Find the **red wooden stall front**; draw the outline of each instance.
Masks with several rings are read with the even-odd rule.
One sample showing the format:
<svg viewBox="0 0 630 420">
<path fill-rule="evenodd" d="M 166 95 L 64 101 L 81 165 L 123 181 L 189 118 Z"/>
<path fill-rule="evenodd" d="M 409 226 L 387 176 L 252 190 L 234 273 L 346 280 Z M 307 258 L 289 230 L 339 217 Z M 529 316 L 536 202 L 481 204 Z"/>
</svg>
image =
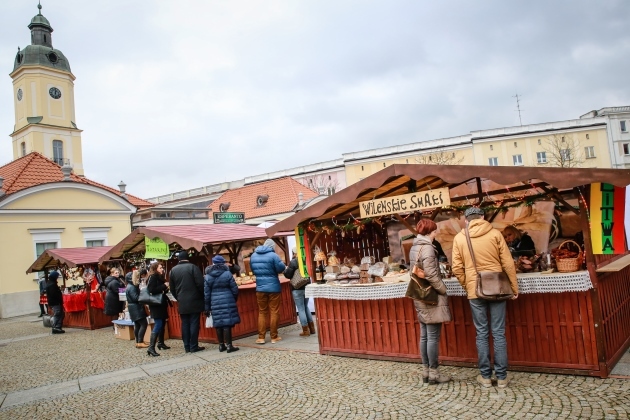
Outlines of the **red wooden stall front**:
<svg viewBox="0 0 630 420">
<path fill-rule="evenodd" d="M 88 293 L 84 292 L 80 292 L 72 295 L 64 295 L 64 303 L 65 315 L 62 327 L 88 329 L 93 330 L 112 326 L 112 320 L 116 319 L 116 316 L 109 316 L 104 314 L 102 305 L 97 304 L 99 301 L 98 296 L 90 296 L 91 294 L 100 293 L 100 302 L 103 302 L 106 292 L 94 292 Z M 69 302 L 79 300 L 79 298 L 82 302 L 81 310 L 78 310 L 78 302 Z"/>
<path fill-rule="evenodd" d="M 239 338 L 249 336 L 257 333 L 258 329 L 258 307 L 256 297 L 256 285 L 254 284 L 239 286 L 239 294 L 237 304 L 241 322 L 233 328 L 233 338 Z M 281 303 L 279 326 L 281 327 L 297 323 L 297 314 L 291 292 L 289 281 L 285 279 L 281 279 Z M 177 302 L 172 302 L 174 305 L 168 308 L 169 317 L 168 322 L 169 334 L 171 338 L 181 339 L 181 319 L 178 312 Z M 218 343 L 215 328 L 205 328 L 205 316 L 201 315 L 201 327 L 199 337 L 200 342 Z"/>
</svg>

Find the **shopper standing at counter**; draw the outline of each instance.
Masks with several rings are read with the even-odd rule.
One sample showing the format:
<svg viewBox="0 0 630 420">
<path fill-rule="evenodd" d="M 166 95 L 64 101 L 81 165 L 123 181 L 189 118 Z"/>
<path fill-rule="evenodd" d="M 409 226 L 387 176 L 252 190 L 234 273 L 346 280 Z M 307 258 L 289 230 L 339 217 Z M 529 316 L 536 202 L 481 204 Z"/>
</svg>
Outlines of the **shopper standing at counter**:
<svg viewBox="0 0 630 420">
<path fill-rule="evenodd" d="M 121 273 L 117 267 L 111 267 L 109 276 L 106 278 L 104 283 L 107 291 L 105 299 L 104 312 L 106 315 L 113 316 L 118 316 L 123 311 L 124 303 L 119 298 L 119 290 L 125 287 L 119 277 Z"/>
<path fill-rule="evenodd" d="M 163 344 L 165 323 L 168 317 L 167 306 L 167 298 L 166 294 L 169 290 L 169 284 L 165 282 L 163 277 L 164 269 L 161 263 L 153 262 L 149 268 L 149 276 L 147 286 L 148 292 L 152 295 L 162 295 L 160 304 L 154 305 L 149 305 L 150 314 L 154 321 L 154 326 L 150 338 L 150 343 L 147 352 L 150 356 L 158 356 L 161 355 L 154 350 L 159 337 Z M 163 345 L 162 348 L 167 349 L 171 348 Z"/>
<path fill-rule="evenodd" d="M 275 252 L 275 242 L 271 239 L 267 239 L 262 246 L 257 247 L 250 260 L 251 268 L 256 278 L 256 294 L 259 312 L 258 323 L 258 338 L 255 344 L 265 344 L 266 330 L 266 320 L 270 311 L 270 326 L 271 344 L 276 343 L 282 339 L 278 335 L 278 330 L 279 312 L 281 304 L 281 287 L 278 275 L 284 271 L 286 267 Z"/>
<path fill-rule="evenodd" d="M 133 271 L 131 281 L 129 281 L 126 287 L 126 296 L 127 306 L 130 318 L 134 323 L 134 334 L 136 343 L 135 348 L 146 348 L 149 346 L 143 342 L 144 335 L 148 326 L 144 303 L 143 305 L 138 302 L 140 291 L 140 287 L 139 289 L 141 278 L 140 271 Z"/>
<path fill-rule="evenodd" d="M 52 324 L 52 334 L 61 334 L 66 332 L 62 328 L 63 320 L 65 316 L 63 305 L 63 296 L 61 290 L 56 282 L 60 274 L 56 271 L 52 271 L 48 276 L 48 283 L 46 289 L 46 293 L 48 297 L 48 304 L 53 311 L 53 315 L 51 320 Z"/>
<path fill-rule="evenodd" d="M 239 347 L 234 347 L 232 343 L 232 330 L 233 326 L 241 322 L 236 302 L 238 297 L 238 287 L 224 258 L 220 255 L 217 255 L 212 258 L 212 265 L 206 268 L 206 275 L 204 280 L 205 286 L 205 308 L 207 315 L 211 312 L 211 314 L 219 343 L 219 352 L 227 351 L 227 353 L 238 351 Z"/>
<path fill-rule="evenodd" d="M 188 255 L 187 251 L 179 251 L 178 256 L 179 263 L 170 272 L 169 277 L 171 288 L 171 292 L 178 303 L 178 309 L 181 320 L 181 324 L 182 338 L 186 352 L 196 352 L 205 350 L 205 347 L 199 347 L 198 342 L 200 323 L 200 316 L 204 309 L 204 281 L 203 276 L 199 268 L 188 260 Z"/>
<path fill-rule="evenodd" d="M 494 342 L 494 368 L 499 389 L 507 387 L 509 380 L 507 376 L 508 360 L 505 327 L 506 301 L 494 301 L 479 299 L 476 294 L 477 278 L 477 271 L 504 272 L 509 278 L 514 300 L 518 295 L 518 286 L 514 262 L 508 247 L 501 233 L 484 220 L 485 211 L 476 207 L 470 207 L 464 213 L 476 262 L 476 267 L 472 260 L 464 230 L 460 231 L 454 238 L 452 252 L 452 271 L 466 291 L 470 303 L 473 320 L 476 330 L 476 342 L 480 372 L 477 381 L 484 387 L 491 387 L 492 368 L 490 364 L 489 333 L 491 328 Z"/>
<path fill-rule="evenodd" d="M 305 288 L 310 282 L 310 281 L 298 289 L 295 289 L 291 284 L 292 295 L 298 311 L 298 316 L 302 327 L 302 331 L 299 335 L 303 337 L 307 337 L 316 332 L 311 312 L 308 306 L 309 298 L 305 298 Z M 290 280 L 292 279 L 296 272 L 299 272 L 299 264 L 297 258 L 297 248 L 292 248 L 292 258 L 284 273 L 285 277 Z"/>
</svg>

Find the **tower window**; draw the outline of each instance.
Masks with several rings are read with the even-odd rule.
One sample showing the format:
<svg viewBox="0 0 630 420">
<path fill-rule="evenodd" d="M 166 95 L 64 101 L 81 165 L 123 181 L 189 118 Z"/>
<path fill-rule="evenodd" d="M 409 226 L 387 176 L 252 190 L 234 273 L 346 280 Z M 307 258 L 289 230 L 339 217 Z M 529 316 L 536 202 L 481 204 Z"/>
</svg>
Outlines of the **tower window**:
<svg viewBox="0 0 630 420">
<path fill-rule="evenodd" d="M 588 140 L 590 138 L 588 133 L 587 135 L 586 133 L 586 139 Z"/>
<path fill-rule="evenodd" d="M 538 145 L 541 145 L 541 139 L 538 139 Z"/>
<path fill-rule="evenodd" d="M 63 155 L 63 142 L 59 140 L 53 140 L 53 161 L 58 164 L 58 165 L 63 166 L 64 162 Z"/>
<path fill-rule="evenodd" d="M 45 34 L 44 36 L 44 40 L 45 44 L 47 42 L 47 38 Z"/>
<path fill-rule="evenodd" d="M 26 147 L 25 142 L 22 142 L 21 145 L 21 155 L 24 156 L 26 155 Z"/>
<path fill-rule="evenodd" d="M 492 152 L 493 148 L 493 145 L 490 145 L 490 149 Z"/>
</svg>

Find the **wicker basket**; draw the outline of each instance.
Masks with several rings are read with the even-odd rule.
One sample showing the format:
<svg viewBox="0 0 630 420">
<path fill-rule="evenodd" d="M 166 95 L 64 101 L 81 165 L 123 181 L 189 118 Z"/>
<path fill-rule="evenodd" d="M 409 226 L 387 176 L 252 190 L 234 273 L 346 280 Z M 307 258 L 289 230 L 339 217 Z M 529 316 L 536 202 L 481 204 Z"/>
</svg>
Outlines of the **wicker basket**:
<svg viewBox="0 0 630 420">
<path fill-rule="evenodd" d="M 572 240 L 568 240 L 561 243 L 558 249 L 561 249 L 564 244 L 568 243 L 572 243 L 576 245 L 579 251 L 578 257 L 572 258 L 556 259 L 556 264 L 558 272 L 574 272 L 579 270 L 582 264 L 582 250 L 578 243 Z"/>
</svg>

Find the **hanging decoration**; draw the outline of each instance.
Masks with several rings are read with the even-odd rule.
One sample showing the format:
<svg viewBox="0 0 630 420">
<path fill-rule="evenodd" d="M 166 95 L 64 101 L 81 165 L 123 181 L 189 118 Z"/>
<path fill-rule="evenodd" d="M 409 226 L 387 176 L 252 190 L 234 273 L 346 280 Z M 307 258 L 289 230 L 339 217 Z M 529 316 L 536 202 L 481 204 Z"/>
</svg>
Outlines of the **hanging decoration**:
<svg viewBox="0 0 630 420">
<path fill-rule="evenodd" d="M 298 263 L 301 276 L 305 278 L 309 278 L 310 277 L 307 271 L 306 258 L 305 250 L 306 242 L 306 237 L 304 229 L 300 226 L 295 227 L 296 248 L 297 254 L 296 256 Z"/>
<path fill-rule="evenodd" d="M 624 254 L 626 248 L 624 222 L 626 199 L 626 188 L 615 187 L 613 184 L 600 183 L 592 183 L 590 191 L 590 224 L 593 254 Z"/>
</svg>

